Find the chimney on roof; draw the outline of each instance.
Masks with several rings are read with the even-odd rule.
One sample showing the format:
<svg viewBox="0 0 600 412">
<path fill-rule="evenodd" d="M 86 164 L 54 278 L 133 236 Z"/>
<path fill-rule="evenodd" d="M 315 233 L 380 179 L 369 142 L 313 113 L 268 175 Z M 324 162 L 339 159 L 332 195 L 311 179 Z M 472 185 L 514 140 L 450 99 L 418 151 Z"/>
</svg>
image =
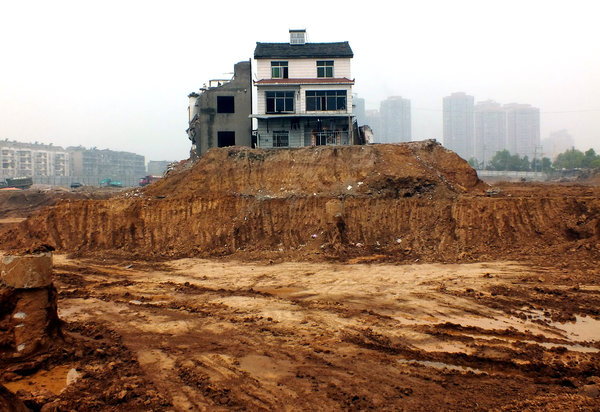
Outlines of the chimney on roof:
<svg viewBox="0 0 600 412">
<path fill-rule="evenodd" d="M 306 43 L 306 29 L 291 29 L 289 30 L 290 36 L 290 44 L 293 45 L 302 45 Z"/>
</svg>

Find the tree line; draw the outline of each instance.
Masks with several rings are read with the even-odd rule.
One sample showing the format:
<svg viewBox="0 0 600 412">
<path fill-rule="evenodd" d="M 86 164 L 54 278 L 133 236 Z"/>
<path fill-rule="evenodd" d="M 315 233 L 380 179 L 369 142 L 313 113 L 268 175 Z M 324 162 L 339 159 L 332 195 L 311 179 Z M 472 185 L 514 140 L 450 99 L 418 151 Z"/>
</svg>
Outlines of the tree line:
<svg viewBox="0 0 600 412">
<path fill-rule="evenodd" d="M 502 171 L 538 171 L 549 172 L 553 170 L 570 169 L 587 169 L 600 167 L 600 156 L 591 148 L 584 152 L 572 148 L 558 155 L 553 162 L 549 157 L 535 158 L 530 161 L 527 155 L 521 157 L 517 154 L 512 154 L 506 149 L 496 153 L 486 165 L 474 158 L 469 159 L 469 164 L 476 169 L 480 169 Z"/>
</svg>

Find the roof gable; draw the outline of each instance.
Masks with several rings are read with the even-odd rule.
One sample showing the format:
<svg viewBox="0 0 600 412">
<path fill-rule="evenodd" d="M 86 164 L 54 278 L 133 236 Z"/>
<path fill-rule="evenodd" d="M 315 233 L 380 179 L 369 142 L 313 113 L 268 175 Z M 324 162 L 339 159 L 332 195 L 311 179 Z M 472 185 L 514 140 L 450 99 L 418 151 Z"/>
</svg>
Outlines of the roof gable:
<svg viewBox="0 0 600 412">
<path fill-rule="evenodd" d="M 288 43 L 263 43 L 257 42 L 254 54 L 254 59 L 267 58 L 353 58 L 353 53 L 347 41 L 345 42 L 323 43 L 307 43 L 300 45 L 292 45 Z"/>
</svg>

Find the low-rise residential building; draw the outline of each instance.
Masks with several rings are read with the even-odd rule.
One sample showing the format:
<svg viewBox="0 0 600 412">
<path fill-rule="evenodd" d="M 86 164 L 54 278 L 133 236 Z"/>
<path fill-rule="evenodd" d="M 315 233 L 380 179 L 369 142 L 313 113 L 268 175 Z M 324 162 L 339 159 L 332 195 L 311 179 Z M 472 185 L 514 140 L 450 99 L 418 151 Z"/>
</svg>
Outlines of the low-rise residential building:
<svg viewBox="0 0 600 412">
<path fill-rule="evenodd" d="M 0 142 L 0 178 L 13 177 L 65 177 L 70 175 L 70 154 L 60 146 L 53 146 L 52 144 L 32 143 L 26 143 L 4 140 Z"/>
<path fill-rule="evenodd" d="M 348 42 L 320 43 L 306 43 L 306 30 L 290 30 L 290 43 L 257 43 L 254 53 L 256 68 L 257 106 L 253 116 L 257 121 L 257 145 L 262 148 L 311 146 L 320 145 L 346 145 L 356 143 L 353 131 L 352 88 L 354 81 L 351 77 L 351 61 L 353 54 Z"/>
<path fill-rule="evenodd" d="M 108 179 L 121 182 L 123 186 L 137 186 L 140 178 L 146 175 L 146 169 L 144 156 L 129 152 L 119 151 L 115 151 L 106 149 L 100 150 L 95 148 L 89 149 L 80 146 L 66 148 L 70 151 L 71 157 L 72 180 L 87 185 L 97 185 L 103 180 Z"/>
<path fill-rule="evenodd" d="M 192 151 L 199 156 L 203 154 L 212 147 L 223 147 L 236 145 L 247 146 L 252 146 L 252 122 L 250 117 L 252 106 L 251 61 L 241 61 L 234 66 L 234 74 L 231 79 L 219 80 L 210 80 L 197 92 L 189 94 L 188 122 L 189 126 L 187 132 L 192 144 Z"/>
</svg>

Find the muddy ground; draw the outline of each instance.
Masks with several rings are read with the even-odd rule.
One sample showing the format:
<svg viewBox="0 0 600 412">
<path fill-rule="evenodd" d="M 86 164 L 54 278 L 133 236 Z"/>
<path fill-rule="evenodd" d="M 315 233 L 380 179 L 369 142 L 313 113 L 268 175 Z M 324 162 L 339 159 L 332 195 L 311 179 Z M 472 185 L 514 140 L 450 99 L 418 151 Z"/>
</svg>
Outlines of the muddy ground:
<svg viewBox="0 0 600 412">
<path fill-rule="evenodd" d="M 418 264 L 412 265 L 313 263 L 248 263 L 231 260 L 182 259 L 155 263 L 112 258 L 72 259 L 60 254 L 55 257 L 55 282 L 59 295 L 59 313 L 68 345 L 31 375 L 22 377 L 19 371 L 4 376 L 5 385 L 34 406 L 51 402 L 62 410 L 408 410 L 597 410 L 600 404 L 593 391 L 600 382 L 600 288 L 595 271 L 582 282 L 566 270 L 507 261 L 466 264 Z M 72 367 L 83 373 L 82 379 L 64 389 L 66 374 Z"/>
<path fill-rule="evenodd" d="M 324 410 L 600 410 L 600 187 L 590 184 L 481 183 L 466 166 L 452 170 L 457 158 L 434 145 L 339 150 L 333 154 L 324 150 L 281 152 L 263 157 L 241 150 L 214 152 L 226 173 L 207 173 L 214 164 L 196 165 L 185 178 L 178 175 L 144 191 L 123 192 L 112 200 L 62 202 L 27 219 L 15 212 L 0 221 L 0 237 L 6 244 L 32 248 L 42 242 L 55 248 L 54 279 L 63 334 L 47 352 L 3 368 L 0 381 L 34 410 Z M 303 166 L 311 188 L 291 192 L 294 172 L 285 176 L 281 164 Z M 336 179 L 324 181 L 325 170 L 311 168 L 310 158 L 335 157 Z M 358 156 L 373 167 L 355 171 L 351 156 Z M 269 179 L 267 162 L 276 162 L 277 178 Z M 67 386 L 67 377 L 74 368 L 81 377 Z M 207 185 L 203 176 L 222 179 Z M 223 185 L 221 192 L 200 193 Z M 234 188 L 240 178 L 249 182 Z"/>
</svg>

